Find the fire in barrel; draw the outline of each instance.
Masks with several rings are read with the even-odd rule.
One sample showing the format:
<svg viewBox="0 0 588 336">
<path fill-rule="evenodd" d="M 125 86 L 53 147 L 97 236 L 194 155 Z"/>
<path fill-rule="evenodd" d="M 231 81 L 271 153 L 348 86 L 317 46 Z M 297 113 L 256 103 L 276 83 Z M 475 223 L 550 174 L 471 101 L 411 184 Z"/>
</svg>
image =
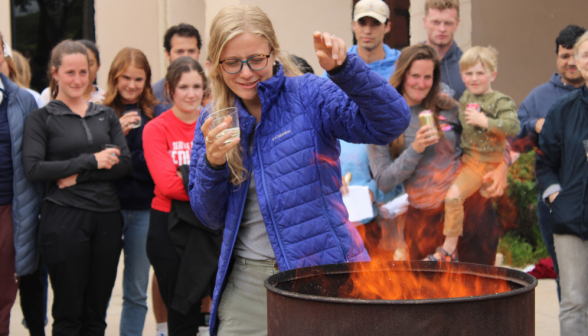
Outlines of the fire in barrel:
<svg viewBox="0 0 588 336">
<path fill-rule="evenodd" d="M 317 266 L 282 272 L 268 278 L 265 283 L 268 293 L 268 335 L 501 335 L 534 335 L 535 321 L 534 290 L 538 281 L 533 277 L 520 271 L 490 266 L 461 263 L 439 263 L 418 261 L 400 262 L 384 261 Z"/>
</svg>

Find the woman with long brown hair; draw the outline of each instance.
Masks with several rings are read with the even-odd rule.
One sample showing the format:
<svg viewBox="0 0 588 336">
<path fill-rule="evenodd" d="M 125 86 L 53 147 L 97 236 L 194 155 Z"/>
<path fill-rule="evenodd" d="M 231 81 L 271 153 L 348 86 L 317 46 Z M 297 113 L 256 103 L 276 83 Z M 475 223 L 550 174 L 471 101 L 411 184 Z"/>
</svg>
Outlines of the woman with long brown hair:
<svg viewBox="0 0 588 336">
<path fill-rule="evenodd" d="M 103 103 L 104 99 L 105 93 L 101 88 L 94 84 L 97 77 L 97 73 L 101 67 L 99 51 L 95 43 L 89 40 L 82 39 L 77 41 L 86 47 L 89 59 L 89 81 L 90 83 L 83 94 L 84 99 L 88 102 L 92 102 L 96 104 Z M 41 93 L 42 99 L 47 103 L 56 98 L 56 94 L 51 87 L 46 87 Z M 50 78 L 52 74 L 48 74 Z"/>
<path fill-rule="evenodd" d="M 119 51 L 111 65 L 108 77 L 108 87 L 105 97 L 104 105 L 112 108 L 118 116 L 132 159 L 132 174 L 114 182 L 120 202 L 124 222 L 123 231 L 124 268 L 123 287 L 123 306 L 120 324 L 120 335 L 142 335 L 145 318 L 148 308 L 146 303 L 150 264 L 145 249 L 149 224 L 149 213 L 154 195 L 154 183 L 147 166 L 143 149 L 143 131 L 146 124 L 154 118 L 155 110 L 164 110 L 157 102 L 151 87 L 151 69 L 147 59 L 143 52 L 134 48 L 126 47 Z"/>
<path fill-rule="evenodd" d="M 398 139 L 386 146 L 375 146 L 369 151 L 371 168 L 379 188 L 388 193 L 400 183 L 404 183 L 409 199 L 409 208 L 405 216 L 405 238 L 410 259 L 419 260 L 435 252 L 435 248 L 443 243 L 444 199 L 451 184 L 461 169 L 461 159 L 462 151 L 460 144 L 461 125 L 457 116 L 457 102 L 445 94 L 440 94 L 440 63 L 436 52 L 430 45 L 418 44 L 404 49 L 396 64 L 396 69 L 390 82 L 404 97 L 411 110 L 410 126 Z M 477 195 L 466 202 L 466 212 L 464 234 L 461 238 L 458 250 L 459 260 L 487 264 L 494 264 L 498 240 L 497 218 L 491 202 Z M 506 162 L 500 165 L 498 169 L 488 174 L 486 178 L 495 182 L 489 191 L 492 196 L 500 196 L 506 185 L 506 170 L 510 156 L 505 152 Z M 419 114 L 427 110 L 432 112 L 435 126 L 421 126 Z"/>
<path fill-rule="evenodd" d="M 188 183 L 188 168 L 192 143 L 203 97 L 207 86 L 207 78 L 198 62 L 187 55 L 177 59 L 169 66 L 166 77 L 166 90 L 164 94 L 173 103 L 171 108 L 160 115 L 146 126 L 144 134 L 145 159 L 155 183 L 155 196 L 151 204 L 149 231 L 147 241 L 147 254 L 153 267 L 161 297 L 167 309 L 167 323 L 169 336 L 186 335 L 195 335 L 200 327 L 205 325 L 205 314 L 201 312 L 203 298 L 211 294 L 222 240 L 222 230 L 213 232 L 202 225 L 195 217 L 190 208 L 189 198 L 186 187 Z"/>
<path fill-rule="evenodd" d="M 80 43 L 67 40 L 58 44 L 52 51 L 49 67 L 52 74 L 50 87 L 55 98 L 43 108 L 31 112 L 26 121 L 23 139 L 23 165 L 28 180 L 32 182 L 46 182 L 46 193 L 41 211 L 41 222 L 39 230 L 39 243 L 42 255 L 48 270 L 54 294 L 52 313 L 54 318 L 53 335 L 104 334 L 106 326 L 106 311 L 115 281 L 122 243 L 121 239 L 123 223 L 119 202 L 113 182 L 131 173 L 131 157 L 116 114 L 110 107 L 87 102 L 83 95 L 89 82 L 89 62 L 87 49 Z"/>
</svg>

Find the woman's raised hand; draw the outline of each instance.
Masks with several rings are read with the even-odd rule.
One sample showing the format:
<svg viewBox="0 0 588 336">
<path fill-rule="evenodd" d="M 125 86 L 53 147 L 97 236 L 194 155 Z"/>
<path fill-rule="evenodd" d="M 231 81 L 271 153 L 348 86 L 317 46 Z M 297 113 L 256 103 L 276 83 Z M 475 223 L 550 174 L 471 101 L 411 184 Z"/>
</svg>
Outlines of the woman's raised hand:
<svg viewBox="0 0 588 336">
<path fill-rule="evenodd" d="M 417 131 L 414 142 L 412 144 L 413 149 L 418 153 L 423 153 L 426 148 L 427 147 L 436 143 L 438 143 L 439 139 L 437 130 L 430 126 L 423 126 Z"/>
<path fill-rule="evenodd" d="M 314 34 L 314 47 L 321 67 L 325 70 L 330 71 L 342 64 L 346 58 L 346 47 L 345 43 L 342 39 L 328 33 L 322 33 L 317 30 Z"/>
<path fill-rule="evenodd" d="M 216 138 L 217 135 L 227 128 L 228 123 L 224 122 L 212 129 L 209 129 L 213 121 L 213 118 L 208 118 L 201 127 L 201 130 L 204 136 L 206 147 L 206 155 L 210 164 L 219 167 L 226 163 L 226 153 L 239 144 L 240 140 L 240 137 L 234 138 L 229 144 L 224 144 L 224 141 L 228 140 L 232 135 L 231 131 L 227 132 L 220 137 Z"/>
<path fill-rule="evenodd" d="M 98 165 L 98 169 L 109 169 L 113 166 L 119 162 L 119 157 L 120 153 L 119 149 L 115 148 L 108 148 L 94 154 Z"/>
</svg>

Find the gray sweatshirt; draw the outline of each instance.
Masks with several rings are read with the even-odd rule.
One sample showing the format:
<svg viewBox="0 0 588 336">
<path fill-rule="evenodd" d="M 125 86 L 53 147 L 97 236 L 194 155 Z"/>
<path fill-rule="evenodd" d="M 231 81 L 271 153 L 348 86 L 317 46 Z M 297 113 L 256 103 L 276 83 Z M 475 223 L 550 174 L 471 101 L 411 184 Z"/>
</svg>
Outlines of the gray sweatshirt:
<svg viewBox="0 0 588 336">
<path fill-rule="evenodd" d="M 409 202 L 412 207 L 423 209 L 435 209 L 442 204 L 448 190 L 460 170 L 462 150 L 459 145 L 460 141 L 461 125 L 459 121 L 456 108 L 441 112 L 440 119 L 441 127 L 444 131 L 444 136 L 437 144 L 427 147 L 423 153 L 419 154 L 412 147 L 417 132 L 421 126 L 418 115 L 424 108 L 420 105 L 410 107 L 411 113 L 410 125 L 404 134 L 405 140 L 405 149 L 398 158 L 392 160 L 390 145 L 382 146 L 372 146 L 374 150 L 369 150 L 370 167 L 375 177 L 379 189 L 386 193 L 395 188 L 398 184 L 403 183 L 409 197 Z"/>
</svg>

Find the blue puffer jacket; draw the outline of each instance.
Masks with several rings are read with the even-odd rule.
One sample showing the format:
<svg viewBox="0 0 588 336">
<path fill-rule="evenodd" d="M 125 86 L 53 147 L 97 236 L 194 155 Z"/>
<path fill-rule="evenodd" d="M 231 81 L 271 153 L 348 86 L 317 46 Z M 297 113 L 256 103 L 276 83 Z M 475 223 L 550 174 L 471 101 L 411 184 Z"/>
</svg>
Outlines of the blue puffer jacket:
<svg viewBox="0 0 588 336">
<path fill-rule="evenodd" d="M 8 119 L 12 144 L 13 180 L 13 192 L 12 215 L 14 239 L 16 276 L 21 276 L 33 273 L 37 267 L 39 256 L 37 248 L 37 234 L 39 211 L 43 190 L 43 185 L 30 183 L 26 178 L 22 162 L 22 145 L 24 125 L 29 112 L 38 108 L 33 96 L 25 90 L 21 89 L 1 73 L 0 78 L 5 89 L 8 100 Z"/>
<path fill-rule="evenodd" d="M 258 198 L 268 235 L 281 271 L 302 267 L 324 264 L 370 260 L 359 235 L 350 222 L 340 194 L 341 174 L 339 160 L 340 148 L 338 139 L 356 143 L 388 144 L 405 131 L 410 119 L 410 111 L 404 100 L 384 78 L 374 72 L 356 55 L 348 53 L 346 65 L 329 80 L 310 75 L 291 78 L 285 77 L 282 68 L 271 78 L 258 84 L 258 91 L 262 106 L 261 120 L 256 126 L 253 148 L 253 156 L 249 155 L 249 139 L 256 121 L 245 109 L 237 98 L 236 103 L 239 113 L 244 167 L 255 175 Z M 230 172 L 228 166 L 216 171 L 205 160 L 206 152 L 203 134 L 197 125 L 191 157 L 189 191 L 192 209 L 202 222 L 213 230 L 225 226 L 211 314 L 211 333 L 215 335 L 217 326 L 217 310 L 228 276 L 228 270 L 247 194 L 249 180 L 236 188 L 229 183 Z M 200 116 L 199 126 L 210 112 L 207 107 Z"/>
</svg>

